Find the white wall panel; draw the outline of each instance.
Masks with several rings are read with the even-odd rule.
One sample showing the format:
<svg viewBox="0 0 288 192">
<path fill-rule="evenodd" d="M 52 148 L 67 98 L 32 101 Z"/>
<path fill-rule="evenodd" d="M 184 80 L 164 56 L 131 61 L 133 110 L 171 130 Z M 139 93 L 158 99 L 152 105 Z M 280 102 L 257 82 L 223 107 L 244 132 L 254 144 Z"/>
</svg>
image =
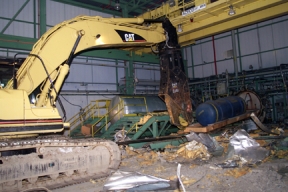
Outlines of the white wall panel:
<svg viewBox="0 0 288 192">
<path fill-rule="evenodd" d="M 60 23 L 65 20 L 65 4 L 56 2 L 54 1 L 49 0 L 47 1 L 46 2 L 46 13 L 47 25 L 49 25 L 53 26 L 59 23 Z"/>
<path fill-rule="evenodd" d="M 198 65 L 203 63 L 202 56 L 201 44 L 197 44 L 199 45 L 194 45 L 193 48 L 193 54 L 194 66 Z"/>
<path fill-rule="evenodd" d="M 257 30 L 259 30 L 259 34 L 260 44 L 261 51 L 265 51 L 273 49 L 273 38 L 272 27 L 270 26 L 264 26 L 266 27 L 262 27 Z"/>
<path fill-rule="evenodd" d="M 65 12 L 64 15 L 64 20 L 68 20 L 80 15 L 89 15 L 89 11 L 90 10 L 79 7 L 74 6 L 66 4 L 65 3 L 64 12 Z"/>
<path fill-rule="evenodd" d="M 203 63 L 205 63 L 212 62 L 214 59 L 213 46 L 212 41 L 211 41 L 201 44 L 202 54 Z"/>
<path fill-rule="evenodd" d="M 239 34 L 240 43 L 241 55 L 245 55 L 253 53 L 259 52 L 258 41 L 257 33 L 256 30 L 254 30 L 245 32 Z"/>
<path fill-rule="evenodd" d="M 0 17 L 11 18 L 15 15 L 15 14 L 26 1 L 27 0 L 1 0 L 0 13 Z"/>
<path fill-rule="evenodd" d="M 286 22 L 277 23 L 272 25 L 273 29 L 273 34 L 274 44 L 275 48 L 279 48 L 284 47 L 288 45 L 288 21 L 284 21 Z"/>
<path fill-rule="evenodd" d="M 266 68 L 270 67 L 277 66 L 276 63 L 277 63 L 275 55 L 275 52 L 273 51 L 269 52 L 266 52 L 261 54 L 262 66 L 262 68 Z M 255 69 L 257 69 L 256 67 Z"/>
<path fill-rule="evenodd" d="M 51 1 L 52 0 L 48 0 L 46 1 L 47 13 L 47 25 L 51 25 L 53 26 L 66 20 L 68 20 L 80 15 L 96 16 L 107 17 L 112 17 L 112 15 L 110 14 L 103 13 L 96 11 L 79 7 L 74 6 L 57 2 Z"/>
<path fill-rule="evenodd" d="M 217 62 L 217 68 L 218 72 L 217 70 L 218 74 L 220 74 L 226 72 L 227 69 L 228 73 L 233 73 L 234 71 L 234 66 L 233 61 L 231 58 L 230 60 L 226 60 Z"/>
<path fill-rule="evenodd" d="M 19 14 L 16 18 L 18 20 L 26 21 L 31 22 L 35 21 L 34 20 L 34 8 L 33 1 L 30 0 L 28 3 Z M 17 0 L 18 3 L 17 4 L 21 6 L 26 2 L 23 0 L 23 3 L 19 3 Z"/>
<path fill-rule="evenodd" d="M 195 74 L 194 78 L 200 78 L 204 77 L 203 69 L 203 65 L 198 65 L 200 66 L 195 66 L 194 69 L 194 74 Z"/>
<path fill-rule="evenodd" d="M 93 78 L 92 76 L 93 82 L 110 83 L 116 83 L 116 72 L 115 67 L 96 66 L 93 66 L 92 71 Z"/>
<path fill-rule="evenodd" d="M 221 60 L 226 59 L 226 55 L 225 54 L 227 51 L 232 49 L 232 43 L 231 36 L 229 36 L 227 37 L 215 40 L 215 48 L 216 56 L 216 60 Z"/>
<path fill-rule="evenodd" d="M 87 65 L 83 65 L 73 64 L 71 66 L 69 75 L 66 81 L 71 82 L 92 82 L 92 66 Z"/>
<path fill-rule="evenodd" d="M 277 50 L 275 54 L 276 54 L 277 58 L 277 65 L 284 64 L 288 64 L 288 48 L 285 49 Z"/>
<path fill-rule="evenodd" d="M 259 69 L 259 56 L 257 55 L 253 55 L 249 56 L 246 56 L 242 58 L 242 70 L 250 70 L 249 67 L 251 65 L 252 65 L 254 70 Z"/>
<path fill-rule="evenodd" d="M 26 23 L 13 21 L 10 25 L 6 30 L 4 33 L 5 34 L 13 35 L 17 36 L 28 37 L 33 38 L 34 36 L 34 26 L 35 25 Z"/>
<path fill-rule="evenodd" d="M 211 75 L 215 75 L 214 64 L 207 64 L 203 65 L 203 73 L 204 77 L 211 76 Z"/>
</svg>

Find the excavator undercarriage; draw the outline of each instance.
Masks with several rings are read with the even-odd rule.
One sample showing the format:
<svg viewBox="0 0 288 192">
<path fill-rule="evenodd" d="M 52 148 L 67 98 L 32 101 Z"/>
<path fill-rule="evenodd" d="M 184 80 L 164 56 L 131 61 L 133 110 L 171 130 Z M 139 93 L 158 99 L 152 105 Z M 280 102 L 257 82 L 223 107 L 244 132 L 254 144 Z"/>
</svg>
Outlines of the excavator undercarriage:
<svg viewBox="0 0 288 192">
<path fill-rule="evenodd" d="M 1 165 L 0 182 L 0 191 L 7 191 L 7 192 L 44 187 L 51 189 L 83 181 L 92 178 L 96 178 L 103 177 L 108 175 L 119 166 L 121 158 L 121 154 L 117 144 L 111 141 L 90 138 L 88 139 L 71 139 L 61 136 L 47 136 L 34 139 L 32 138 L 19 140 L 3 141 L 0 142 L 1 148 L 1 154 L 0 161 Z"/>
</svg>

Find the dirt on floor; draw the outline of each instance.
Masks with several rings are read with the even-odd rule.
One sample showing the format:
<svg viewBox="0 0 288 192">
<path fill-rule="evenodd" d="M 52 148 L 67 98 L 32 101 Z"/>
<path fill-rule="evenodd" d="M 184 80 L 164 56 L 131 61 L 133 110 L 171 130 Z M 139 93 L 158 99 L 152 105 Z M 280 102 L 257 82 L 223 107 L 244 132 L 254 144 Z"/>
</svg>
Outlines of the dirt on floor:
<svg viewBox="0 0 288 192">
<path fill-rule="evenodd" d="M 284 192 L 288 191 L 288 151 L 280 150 L 274 150 L 269 147 L 270 155 L 266 158 L 256 164 L 243 164 L 239 163 L 233 168 L 222 168 L 216 165 L 225 162 L 228 142 L 224 140 L 218 139 L 220 143 L 224 148 L 224 153 L 220 156 L 213 156 L 200 144 L 197 149 L 192 152 L 187 150 L 187 143 L 177 147 L 170 146 L 166 146 L 165 150 L 161 152 L 154 151 L 147 149 L 134 149 L 130 147 L 121 146 L 122 154 L 122 161 L 119 168 L 120 171 L 135 172 L 160 178 L 174 181 L 177 183 L 176 188 L 168 190 L 168 189 L 161 191 L 178 192 L 185 190 L 180 185 L 177 176 L 177 166 L 181 163 L 180 175 L 186 191 L 204 192 L 214 191 L 253 192 L 271 191 Z M 92 180 L 79 184 L 59 189 L 53 190 L 55 192 L 77 191 L 90 192 L 98 192 L 103 191 L 103 185 L 107 182 L 107 178 L 103 178 L 96 180 Z M 259 141 L 261 146 L 268 146 L 266 141 Z"/>
</svg>

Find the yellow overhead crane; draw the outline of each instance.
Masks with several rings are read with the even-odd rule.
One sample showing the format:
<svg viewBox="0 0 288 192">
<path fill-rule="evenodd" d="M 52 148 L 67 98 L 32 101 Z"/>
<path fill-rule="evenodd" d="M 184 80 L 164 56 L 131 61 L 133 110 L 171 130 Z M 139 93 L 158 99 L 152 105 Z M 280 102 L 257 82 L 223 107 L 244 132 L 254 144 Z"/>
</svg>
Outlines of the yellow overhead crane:
<svg viewBox="0 0 288 192">
<path fill-rule="evenodd" d="M 217 34 L 234 29 L 280 16 L 288 14 L 288 0 L 213 0 L 192 0 L 188 2 L 183 0 L 169 0 L 161 6 L 153 10 L 149 10 L 145 13 L 139 16 L 145 19 L 157 19 L 163 17 L 168 17 L 173 25 L 179 29 L 178 34 L 180 46 L 185 46 L 193 43 L 198 39 Z M 228 14 L 231 8 L 235 14 L 231 15 Z"/>
</svg>

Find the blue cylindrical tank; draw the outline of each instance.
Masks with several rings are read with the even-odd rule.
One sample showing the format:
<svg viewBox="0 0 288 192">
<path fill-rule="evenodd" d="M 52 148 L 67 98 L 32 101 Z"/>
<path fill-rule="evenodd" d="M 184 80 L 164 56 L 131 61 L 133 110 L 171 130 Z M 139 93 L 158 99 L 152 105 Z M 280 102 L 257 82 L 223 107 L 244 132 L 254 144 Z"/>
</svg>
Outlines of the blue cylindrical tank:
<svg viewBox="0 0 288 192">
<path fill-rule="evenodd" d="M 246 112 L 246 107 L 245 102 L 241 97 L 235 96 L 230 96 L 228 97 L 222 98 L 215 100 L 208 101 L 199 105 L 197 108 L 195 112 L 197 121 L 203 126 L 207 126 L 208 124 L 212 124 L 230 118 L 240 115 Z"/>
</svg>

